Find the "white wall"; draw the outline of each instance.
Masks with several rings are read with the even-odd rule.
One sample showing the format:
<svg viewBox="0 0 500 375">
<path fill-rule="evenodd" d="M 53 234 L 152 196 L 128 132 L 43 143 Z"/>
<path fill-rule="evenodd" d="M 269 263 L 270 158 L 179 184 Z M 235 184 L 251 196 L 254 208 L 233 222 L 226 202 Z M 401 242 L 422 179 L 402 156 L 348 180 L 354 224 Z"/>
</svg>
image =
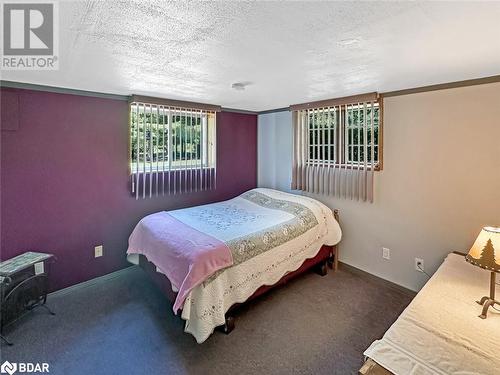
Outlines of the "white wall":
<svg viewBox="0 0 500 375">
<path fill-rule="evenodd" d="M 258 186 L 271 188 L 290 192 L 291 180 L 292 161 L 291 157 L 292 153 L 292 138 L 291 115 L 289 111 L 278 112 L 260 115 L 258 119 Z"/>
<path fill-rule="evenodd" d="M 343 234 L 340 260 L 381 277 L 417 291 L 426 282 L 426 276 L 414 270 L 414 257 L 424 258 L 426 271 L 433 273 L 450 251 L 467 251 L 483 225 L 500 225 L 500 83 L 490 84 L 386 98 L 384 104 L 384 170 L 376 174 L 375 189 L 375 202 L 372 204 L 323 196 L 313 196 L 331 207 L 340 209 Z M 291 139 L 291 115 L 287 112 L 259 115 L 259 185 L 287 190 L 290 185 L 292 144 Z M 382 259 L 381 246 L 391 248 L 391 261 Z"/>
</svg>

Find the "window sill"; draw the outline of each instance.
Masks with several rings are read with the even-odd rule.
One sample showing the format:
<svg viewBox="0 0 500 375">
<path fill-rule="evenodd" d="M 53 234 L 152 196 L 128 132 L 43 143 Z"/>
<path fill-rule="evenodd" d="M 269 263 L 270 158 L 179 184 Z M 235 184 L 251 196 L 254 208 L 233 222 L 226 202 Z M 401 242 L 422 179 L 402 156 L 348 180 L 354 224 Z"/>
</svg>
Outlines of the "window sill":
<svg viewBox="0 0 500 375">
<path fill-rule="evenodd" d="M 192 171 L 196 172 L 213 170 L 216 168 L 214 167 L 205 167 L 205 166 L 201 168 L 200 167 L 196 168 L 183 168 L 161 169 L 157 169 L 159 170 L 151 169 L 153 170 L 147 169 L 146 170 L 140 169 L 138 172 L 136 169 L 132 169 L 134 170 L 129 169 L 129 175 L 133 175 L 140 174 L 138 175 L 147 174 L 169 174 L 177 173 L 185 171 L 189 171 L 188 172 Z"/>
<path fill-rule="evenodd" d="M 317 163 L 312 163 L 310 162 L 305 164 L 308 166 L 312 166 L 311 167 L 317 166 L 331 168 L 344 169 L 365 170 L 364 165 L 348 164 L 335 164 L 331 163 L 327 164 Z M 380 163 L 374 167 L 374 171 L 382 171 L 382 167 Z M 367 166 L 366 170 L 372 170 L 372 166 Z"/>
</svg>

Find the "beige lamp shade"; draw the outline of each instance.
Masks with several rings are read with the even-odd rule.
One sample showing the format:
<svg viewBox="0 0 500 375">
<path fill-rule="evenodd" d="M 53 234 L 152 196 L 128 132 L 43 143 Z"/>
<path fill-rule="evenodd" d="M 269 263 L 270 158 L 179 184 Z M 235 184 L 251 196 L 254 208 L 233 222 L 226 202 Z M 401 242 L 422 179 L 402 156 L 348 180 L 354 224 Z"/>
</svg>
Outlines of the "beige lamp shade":
<svg viewBox="0 0 500 375">
<path fill-rule="evenodd" d="M 484 227 L 481 231 L 475 242 L 466 257 L 467 261 L 475 265 L 490 271 L 500 272 L 500 228 L 490 227 Z"/>
</svg>

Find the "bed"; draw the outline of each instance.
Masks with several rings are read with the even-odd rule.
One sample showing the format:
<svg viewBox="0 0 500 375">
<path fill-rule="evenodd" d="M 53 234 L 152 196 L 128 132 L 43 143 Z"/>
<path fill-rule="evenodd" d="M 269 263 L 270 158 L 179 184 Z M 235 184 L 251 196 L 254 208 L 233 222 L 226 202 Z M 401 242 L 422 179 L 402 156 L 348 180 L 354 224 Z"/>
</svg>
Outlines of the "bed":
<svg viewBox="0 0 500 375">
<path fill-rule="evenodd" d="M 130 236 L 127 257 L 129 261 L 142 267 L 161 288 L 173 303 L 174 313 L 178 313 L 185 322 L 185 332 L 192 334 L 198 343 L 203 343 L 218 326 L 228 334 L 234 327 L 234 320 L 231 313 L 235 307 L 257 296 L 313 267 L 322 275 L 326 274 L 328 265 L 335 269 L 338 262 L 338 244 L 341 238 L 341 230 L 335 212 L 323 204 L 311 198 L 269 189 L 257 188 L 246 192 L 235 198 L 222 202 L 148 215 L 139 222 Z"/>
<path fill-rule="evenodd" d="M 475 301 L 484 294 L 489 284 L 489 273 L 466 262 L 463 254 L 451 253 L 445 260 L 433 276 L 401 315 L 380 340 L 375 341 L 364 353 L 368 359 L 359 373 L 364 375 L 413 374 L 417 375 L 472 374 L 491 375 L 500 373 L 500 311 L 490 310 L 487 320 L 480 319 L 481 307 Z"/>
</svg>

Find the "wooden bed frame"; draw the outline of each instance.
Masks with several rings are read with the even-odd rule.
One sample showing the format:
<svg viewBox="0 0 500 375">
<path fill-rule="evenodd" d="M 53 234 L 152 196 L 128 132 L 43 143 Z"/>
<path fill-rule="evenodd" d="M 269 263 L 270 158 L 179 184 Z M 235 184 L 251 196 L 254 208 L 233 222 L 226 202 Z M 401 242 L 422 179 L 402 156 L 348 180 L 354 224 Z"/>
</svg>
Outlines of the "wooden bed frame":
<svg viewBox="0 0 500 375">
<path fill-rule="evenodd" d="M 225 324 L 217 329 L 229 334 L 235 327 L 233 314 L 238 307 L 279 286 L 284 284 L 293 278 L 313 268 L 319 275 L 324 276 L 328 273 L 328 267 L 337 270 L 338 266 L 338 253 L 339 255 L 338 245 L 332 246 L 323 245 L 316 257 L 305 260 L 300 268 L 283 276 L 277 283 L 271 286 L 262 286 L 258 289 L 243 303 L 232 305 L 225 315 Z M 150 262 L 141 254 L 139 257 L 139 264 L 168 299 L 173 303 L 176 297 L 176 293 L 172 289 L 171 283 L 166 276 L 156 271 L 156 266 Z"/>
<path fill-rule="evenodd" d="M 295 271 L 286 274 L 275 284 L 271 286 L 262 286 L 258 289 L 243 303 L 232 305 L 225 315 L 225 325 L 218 327 L 218 330 L 228 334 L 235 328 L 234 317 L 234 313 L 239 307 L 277 287 L 313 268 L 318 275 L 325 276 L 328 272 L 328 268 L 332 268 L 335 272 L 338 268 L 339 244 L 333 246 L 329 246 L 323 245 L 315 257 L 305 260 L 301 266 Z M 173 303 L 176 297 L 176 293 L 172 289 L 172 285 L 166 276 L 156 271 L 156 266 L 150 262 L 141 254 L 139 257 L 139 264 L 152 280 L 161 290 L 166 297 Z M 334 210 L 334 217 L 339 222 L 339 215 L 338 210 Z"/>
</svg>

